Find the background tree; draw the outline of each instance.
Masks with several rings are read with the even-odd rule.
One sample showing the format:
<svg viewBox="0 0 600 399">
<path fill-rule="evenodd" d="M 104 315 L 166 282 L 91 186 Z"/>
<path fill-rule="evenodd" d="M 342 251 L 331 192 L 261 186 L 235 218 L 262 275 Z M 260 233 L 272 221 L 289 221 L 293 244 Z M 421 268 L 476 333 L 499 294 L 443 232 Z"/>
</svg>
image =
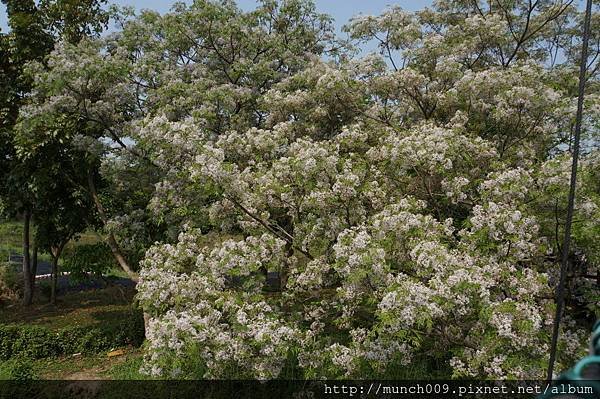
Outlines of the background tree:
<svg viewBox="0 0 600 399">
<path fill-rule="evenodd" d="M 1 133 L 4 138 L 2 152 L 3 171 L 1 179 L 2 194 L 5 211 L 13 215 L 23 215 L 24 224 L 23 251 L 24 304 L 29 304 L 32 300 L 36 265 L 30 261 L 29 229 L 32 216 L 36 220 L 46 215 L 41 210 L 45 206 L 40 202 L 46 187 L 36 186 L 35 182 L 48 181 L 34 175 L 46 173 L 46 169 L 54 167 L 48 163 L 54 154 L 45 154 L 40 151 L 34 156 L 29 156 L 26 163 L 19 159 L 15 146 L 14 126 L 27 96 L 31 90 L 32 78 L 24 72 L 25 64 L 34 61 L 43 62 L 54 46 L 55 40 L 71 40 L 75 42 L 81 39 L 82 34 L 98 32 L 106 21 L 106 13 L 99 8 L 106 1 L 43 1 L 38 5 L 33 1 L 21 1 L 3 0 L 6 6 L 11 33 L 1 35 L 3 62 L 1 75 L 6 84 L 2 88 L 2 120 Z"/>
<path fill-rule="evenodd" d="M 52 273 L 50 302 L 55 305 L 58 274 L 58 261 L 66 244 L 87 228 L 97 228 L 97 215 L 88 193 L 82 189 L 88 181 L 86 153 L 66 146 L 58 140 L 53 140 L 27 152 L 22 149 L 27 148 L 32 148 L 22 141 L 23 137 L 18 134 L 20 126 L 16 125 L 16 143 L 19 150 L 19 159 L 26 164 L 34 163 L 38 157 L 43 157 L 43 163 L 32 177 L 31 186 L 40 188 L 36 195 L 36 213 L 40 215 L 37 219 L 36 228 L 36 245 L 52 256 Z M 57 128 L 65 130 L 78 131 L 79 125 L 76 123 L 71 125 L 63 125 L 59 127 L 50 124 L 43 126 L 35 127 L 36 132 Z"/>
<path fill-rule="evenodd" d="M 31 191 L 28 185 L 32 173 L 36 166 L 35 164 L 26 165 L 19 162 L 12 144 L 12 128 L 17 119 L 22 104 L 26 95 L 30 90 L 32 82 L 22 74 L 24 65 L 30 61 L 41 61 L 46 54 L 52 49 L 53 43 L 52 37 L 44 30 L 42 19 L 34 1 L 20 1 L 2 0 L 7 9 L 8 21 L 12 32 L 2 35 L 3 51 L 3 68 L 2 75 L 6 83 L 2 88 L 2 122 L 3 148 L 2 158 L 3 164 L 2 184 L 5 209 L 15 215 L 23 215 L 24 228 L 23 243 L 23 258 L 24 304 L 30 304 L 33 293 L 30 256 L 30 224 L 34 206 Z"/>
</svg>

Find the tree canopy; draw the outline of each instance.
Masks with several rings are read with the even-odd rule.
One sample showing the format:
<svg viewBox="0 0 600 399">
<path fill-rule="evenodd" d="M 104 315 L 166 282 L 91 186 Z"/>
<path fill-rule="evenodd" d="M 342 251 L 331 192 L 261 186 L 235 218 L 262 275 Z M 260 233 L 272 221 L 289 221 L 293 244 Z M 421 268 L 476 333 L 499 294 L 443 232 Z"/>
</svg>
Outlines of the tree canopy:
<svg viewBox="0 0 600 399">
<path fill-rule="evenodd" d="M 36 266 L 31 264 L 29 257 L 29 226 L 32 216 L 38 231 L 36 242 L 41 241 L 44 247 L 54 247 L 54 243 L 61 242 L 82 230 L 95 218 L 88 207 L 82 206 L 79 184 L 74 182 L 80 173 L 77 169 L 81 167 L 78 157 L 85 155 L 65 145 L 52 127 L 41 124 L 29 127 L 30 134 L 37 137 L 43 136 L 48 137 L 43 143 L 28 141 L 19 133 L 18 124 L 27 104 L 31 102 L 34 78 L 27 70 L 28 63 L 35 62 L 47 69 L 46 58 L 53 49 L 55 42 L 66 41 L 75 44 L 85 36 L 98 34 L 107 22 L 108 14 L 100 8 L 105 0 L 45 0 L 40 2 L 4 0 L 11 32 L 0 35 L 0 52 L 2 59 L 0 78 L 2 85 L 0 92 L 0 169 L 0 211 L 13 217 L 23 215 L 24 222 L 23 253 L 24 303 L 31 303 Z M 63 125 L 62 129 L 80 128 L 77 120 L 71 119 Z"/>
</svg>

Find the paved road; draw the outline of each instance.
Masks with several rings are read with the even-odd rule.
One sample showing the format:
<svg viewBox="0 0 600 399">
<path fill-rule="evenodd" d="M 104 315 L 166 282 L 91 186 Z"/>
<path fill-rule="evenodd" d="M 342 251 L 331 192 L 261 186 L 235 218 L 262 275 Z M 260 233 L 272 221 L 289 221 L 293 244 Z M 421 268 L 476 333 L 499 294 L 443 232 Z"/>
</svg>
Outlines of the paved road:
<svg viewBox="0 0 600 399">
<path fill-rule="evenodd" d="M 39 260 L 38 259 L 38 263 L 36 275 L 41 275 L 50 274 L 51 272 L 51 263 L 45 261 Z M 14 264 L 18 267 L 22 264 L 23 260 L 23 256 L 21 255 L 12 253 L 9 258 L 9 262 L 16 263 Z"/>
<path fill-rule="evenodd" d="M 75 282 L 67 275 L 60 275 L 57 282 L 57 288 L 60 293 L 71 291 L 77 291 L 102 288 L 106 285 L 104 280 L 96 278 L 90 278 L 89 280 L 82 282 Z M 51 274 L 51 263 L 44 261 L 38 260 L 36 276 L 45 276 Z M 135 283 L 131 279 L 123 278 L 113 278 L 115 277 L 109 279 L 113 283 L 126 287 L 134 287 Z M 20 270 L 23 259 L 23 256 L 18 254 L 11 254 L 9 261 L 14 264 L 16 270 Z"/>
</svg>

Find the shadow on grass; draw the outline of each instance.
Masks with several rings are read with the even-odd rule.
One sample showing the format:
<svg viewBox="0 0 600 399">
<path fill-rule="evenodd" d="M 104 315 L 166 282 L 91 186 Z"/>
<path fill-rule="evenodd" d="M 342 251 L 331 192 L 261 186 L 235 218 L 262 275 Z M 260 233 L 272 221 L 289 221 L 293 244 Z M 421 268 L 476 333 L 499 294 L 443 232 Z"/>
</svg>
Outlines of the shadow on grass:
<svg viewBox="0 0 600 399">
<path fill-rule="evenodd" d="M 121 319 L 130 315 L 132 311 L 132 304 L 135 291 L 132 287 L 109 286 L 105 288 L 74 292 L 68 292 L 58 297 L 56 306 L 49 304 L 44 296 L 38 291 L 34 303 L 30 306 L 24 306 L 18 302 L 4 307 L 0 313 L 0 324 L 34 324 L 47 326 L 53 328 L 58 328 L 76 325 L 91 325 L 117 318 Z"/>
</svg>

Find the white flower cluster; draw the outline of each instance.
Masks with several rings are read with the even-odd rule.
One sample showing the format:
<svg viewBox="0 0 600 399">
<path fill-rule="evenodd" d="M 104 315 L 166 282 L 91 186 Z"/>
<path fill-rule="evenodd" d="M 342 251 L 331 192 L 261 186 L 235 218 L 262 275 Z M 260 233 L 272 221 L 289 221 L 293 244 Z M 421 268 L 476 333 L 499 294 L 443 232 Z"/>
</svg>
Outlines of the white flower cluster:
<svg viewBox="0 0 600 399">
<path fill-rule="evenodd" d="M 138 299 L 153 316 L 147 334 L 151 352 L 147 358 L 146 370 L 157 375 L 171 372 L 175 363 L 165 362 L 182 354 L 183 348 L 193 345 L 199 349 L 197 354 L 206 364 L 206 377 L 218 377 L 226 373 L 229 367 L 252 364 L 248 376 L 263 379 L 276 377 L 284 364 L 287 351 L 301 336 L 293 324 L 288 324 L 273 316 L 277 314 L 273 306 L 255 297 L 265 283 L 261 269 L 277 270 L 284 261 L 284 242 L 267 235 L 259 237 L 249 237 L 243 241 L 228 240 L 211 250 L 199 246 L 197 230 L 188 230 L 180 235 L 178 245 L 158 245 L 150 249 L 145 259 L 138 287 Z M 241 299 L 234 295 L 236 286 L 244 288 Z"/>
<path fill-rule="evenodd" d="M 382 57 L 371 55 L 360 61 L 321 61 L 314 57 L 301 68 L 279 71 L 289 75 L 270 86 L 257 88 L 261 97 L 251 101 L 248 89 L 228 82 L 213 88 L 201 76 L 186 86 L 183 73 L 165 73 L 174 82 L 164 90 L 209 93 L 195 104 L 192 98 L 176 118 L 158 113 L 139 124 L 139 135 L 165 170 L 165 179 L 157 185 L 153 207 L 167 213 L 170 205 L 197 211 L 188 194 L 208 192 L 204 202 L 217 235 L 236 234 L 236 239 L 205 243 L 199 230 L 184 231 L 176 244 L 155 245 L 146 253 L 138 297 L 152 317 L 147 371 L 166 376 L 179 368 L 178 357 L 195 356 L 201 360 L 204 377 L 244 376 L 269 379 L 280 375 L 287 360 L 295 361 L 306 377 L 358 378 L 365 369 L 381 371 L 410 363 L 417 357 L 435 350 L 452 358 L 449 364 L 455 377 L 538 378 L 544 374 L 553 309 L 551 290 L 556 269 L 550 261 L 556 254 L 556 210 L 568 184 L 569 158 L 558 155 L 573 118 L 573 101 L 558 71 L 550 71 L 538 61 L 544 58 L 529 43 L 509 61 L 505 50 L 511 48 L 511 27 L 502 13 L 463 12 L 472 5 L 450 0 L 437 2 L 434 8 L 411 14 L 394 6 L 379 17 L 360 16 L 345 29 L 357 40 L 379 39 L 380 50 L 391 68 L 386 69 Z M 585 217 L 574 236 L 589 260 L 599 251 L 594 239 L 598 227 L 597 165 L 585 157 L 577 212 Z M 570 356 L 582 348 L 579 327 L 569 324 L 563 337 Z M 274 292 L 265 286 L 265 277 L 279 279 L 280 287 Z M 253 67 L 246 57 L 238 66 Z"/>
</svg>

